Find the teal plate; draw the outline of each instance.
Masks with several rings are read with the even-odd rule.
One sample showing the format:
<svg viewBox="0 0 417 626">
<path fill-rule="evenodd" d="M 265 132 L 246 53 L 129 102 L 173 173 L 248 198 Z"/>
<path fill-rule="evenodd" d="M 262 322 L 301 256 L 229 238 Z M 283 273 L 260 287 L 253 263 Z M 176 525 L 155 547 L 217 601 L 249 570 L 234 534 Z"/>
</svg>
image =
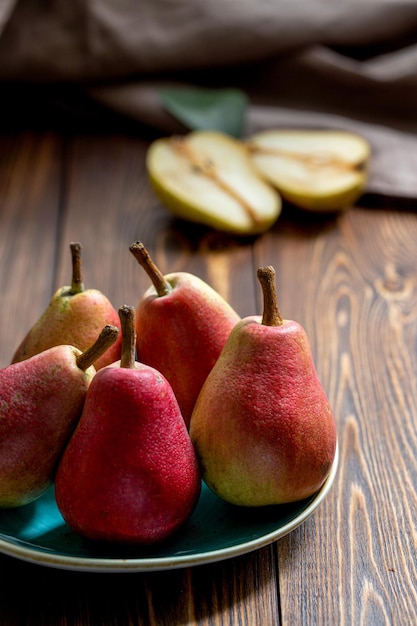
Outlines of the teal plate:
<svg viewBox="0 0 417 626">
<path fill-rule="evenodd" d="M 22 560 L 46 566 L 70 570 L 101 572 L 134 572 L 180 568 L 218 561 L 244 554 L 267 545 L 291 532 L 309 517 L 325 498 L 335 478 L 338 461 L 338 450 L 329 476 L 322 488 L 311 498 L 293 504 L 250 509 L 233 506 L 221 500 L 203 484 L 200 498 L 197 507 L 187 522 L 170 540 L 149 549 L 122 548 L 88 542 L 70 530 L 64 521 L 56 505 L 53 487 L 36 501 L 22 507 L 0 511 L 0 552 Z"/>
</svg>

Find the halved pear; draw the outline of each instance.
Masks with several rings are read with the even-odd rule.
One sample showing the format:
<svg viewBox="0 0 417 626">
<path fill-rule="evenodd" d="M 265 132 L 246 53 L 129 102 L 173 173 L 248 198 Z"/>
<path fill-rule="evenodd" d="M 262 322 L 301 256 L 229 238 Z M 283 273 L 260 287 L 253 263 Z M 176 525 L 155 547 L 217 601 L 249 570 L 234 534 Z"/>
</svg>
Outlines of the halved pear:
<svg viewBox="0 0 417 626">
<path fill-rule="evenodd" d="M 253 135 L 246 142 L 251 159 L 259 173 L 278 190 L 284 199 L 301 208 L 316 211 L 337 211 L 351 206 L 362 193 L 367 179 L 367 169 L 371 152 L 368 142 L 362 137 L 356 134 L 344 131 L 303 129 L 293 130 L 276 129 L 264 131 Z"/>
<path fill-rule="evenodd" d="M 258 175 L 243 143 L 221 132 L 197 130 L 182 136 L 175 136 L 157 139 L 150 145 L 147 155 L 146 166 L 151 185 L 156 195 L 172 213 L 181 218 L 235 234 L 256 234 L 266 231 L 277 219 L 281 211 L 281 197 L 275 189 Z"/>
</svg>

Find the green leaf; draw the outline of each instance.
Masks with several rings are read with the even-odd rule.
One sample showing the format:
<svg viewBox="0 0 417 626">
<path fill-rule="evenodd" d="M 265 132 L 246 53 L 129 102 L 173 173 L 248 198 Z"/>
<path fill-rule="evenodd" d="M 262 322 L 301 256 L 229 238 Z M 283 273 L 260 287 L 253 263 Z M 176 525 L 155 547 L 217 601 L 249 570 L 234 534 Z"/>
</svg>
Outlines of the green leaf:
<svg viewBox="0 0 417 626">
<path fill-rule="evenodd" d="M 159 91 L 164 108 L 190 130 L 216 130 L 238 138 L 242 136 L 248 99 L 244 92 L 234 88 L 224 89 L 213 89 L 180 87 L 178 88 L 165 88 Z"/>
</svg>

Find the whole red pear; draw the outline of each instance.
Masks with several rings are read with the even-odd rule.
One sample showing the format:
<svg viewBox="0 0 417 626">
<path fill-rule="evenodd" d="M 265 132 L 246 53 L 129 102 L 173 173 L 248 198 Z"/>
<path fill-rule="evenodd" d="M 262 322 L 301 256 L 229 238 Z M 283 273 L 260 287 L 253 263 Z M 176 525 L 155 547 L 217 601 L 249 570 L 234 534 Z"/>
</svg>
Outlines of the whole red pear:
<svg viewBox="0 0 417 626">
<path fill-rule="evenodd" d="M 60 462 L 55 483 L 56 502 L 65 521 L 77 533 L 89 539 L 122 544 L 148 545 L 164 540 L 172 534 L 188 519 L 197 503 L 201 487 L 201 477 L 195 452 L 173 391 L 166 379 L 155 369 L 134 360 L 134 308 L 125 306 L 120 308 L 123 336 L 121 361 L 101 369 L 95 376 L 89 388 L 82 416 Z"/>
<path fill-rule="evenodd" d="M 53 482 L 59 458 L 81 415 L 87 390 L 96 371 L 92 364 L 117 338 L 119 328 L 107 325 L 91 347 L 84 352 L 70 345 L 61 345 L 50 348 L 21 362 L 7 366 L 0 371 L 0 507 L 14 507 L 23 505 L 40 497 Z"/>
<path fill-rule="evenodd" d="M 300 500 L 311 496 L 322 486 L 329 474 L 336 452 L 336 428 L 333 412 L 317 374 L 307 336 L 304 329 L 297 322 L 283 319 L 278 310 L 274 280 L 275 272 L 272 267 L 258 269 L 258 276 L 264 292 L 264 317 L 252 316 L 242 319 L 235 327 L 201 391 L 191 418 L 190 433 L 202 470 L 202 477 L 210 488 L 223 499 L 237 505 L 256 506 L 279 504 Z"/>
<path fill-rule="evenodd" d="M 187 272 L 179 272 L 163 275 L 151 259 L 148 252 L 140 241 L 130 245 L 131 252 L 149 275 L 153 284 L 149 287 L 140 300 L 136 309 L 137 352 L 140 361 L 154 367 L 164 375 L 170 383 L 177 398 L 184 419 L 188 427 L 196 399 L 207 376 L 217 359 L 234 325 L 239 321 L 240 317 L 222 296 L 204 281 L 195 275 Z"/>
</svg>

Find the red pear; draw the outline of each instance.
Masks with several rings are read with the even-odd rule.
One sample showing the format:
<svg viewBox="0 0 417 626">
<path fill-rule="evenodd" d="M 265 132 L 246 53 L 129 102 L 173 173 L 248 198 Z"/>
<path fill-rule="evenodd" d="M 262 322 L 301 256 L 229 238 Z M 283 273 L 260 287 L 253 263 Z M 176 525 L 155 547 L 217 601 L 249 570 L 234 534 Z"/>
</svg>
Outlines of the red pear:
<svg viewBox="0 0 417 626">
<path fill-rule="evenodd" d="M 58 289 L 52 297 L 48 306 L 34 325 L 29 331 L 16 350 L 12 360 L 14 364 L 51 347 L 62 344 L 70 344 L 83 351 L 93 343 L 103 327 L 108 324 L 121 328 L 118 314 L 106 296 L 100 291 L 96 289 L 85 289 L 82 277 L 81 266 L 81 244 L 71 242 L 70 247 L 72 259 L 72 286 L 64 286 Z M 94 365 L 96 370 L 120 358 L 121 333 L 107 352 L 100 356 Z"/>
<path fill-rule="evenodd" d="M 92 364 L 115 340 L 119 333 L 116 327 L 106 325 L 94 344 L 83 353 L 71 345 L 55 346 L 21 362 L 7 366 L 0 371 L 0 507 L 16 507 L 37 499 L 52 484 L 59 458 L 80 417 L 89 385 L 96 371 Z"/>
<path fill-rule="evenodd" d="M 134 308 L 124 306 L 119 309 L 122 322 L 122 360 L 98 371 L 89 388 L 81 419 L 61 459 L 55 482 L 56 503 L 68 525 L 77 533 L 89 539 L 122 544 L 148 545 L 164 540 L 176 531 L 188 518 L 196 505 L 201 490 L 201 479 L 197 459 L 176 399 L 171 387 L 164 377 L 154 368 L 134 361 Z"/>
<path fill-rule="evenodd" d="M 252 506 L 282 504 L 307 498 L 319 490 L 329 474 L 336 453 L 336 428 L 333 412 L 317 374 L 306 332 L 298 322 L 283 319 L 278 308 L 274 280 L 275 272 L 272 267 L 258 269 L 258 276 L 264 292 L 264 317 L 252 316 L 242 319 L 234 328 L 219 358 L 205 382 L 193 412 L 189 431 L 201 465 L 203 478 L 209 487 L 223 499 L 237 505 Z"/>
<path fill-rule="evenodd" d="M 141 242 L 136 242 L 129 247 L 131 252 L 150 277 L 152 284 L 140 300 L 136 310 L 137 352 L 140 361 L 154 367 L 164 375 L 171 385 L 177 398 L 184 419 L 188 427 L 191 415 L 196 399 L 207 376 L 217 359 L 234 325 L 239 321 L 240 317 L 221 295 L 205 282 L 195 275 L 187 272 L 179 272 L 163 275 L 152 260 L 148 252 Z"/>
</svg>

